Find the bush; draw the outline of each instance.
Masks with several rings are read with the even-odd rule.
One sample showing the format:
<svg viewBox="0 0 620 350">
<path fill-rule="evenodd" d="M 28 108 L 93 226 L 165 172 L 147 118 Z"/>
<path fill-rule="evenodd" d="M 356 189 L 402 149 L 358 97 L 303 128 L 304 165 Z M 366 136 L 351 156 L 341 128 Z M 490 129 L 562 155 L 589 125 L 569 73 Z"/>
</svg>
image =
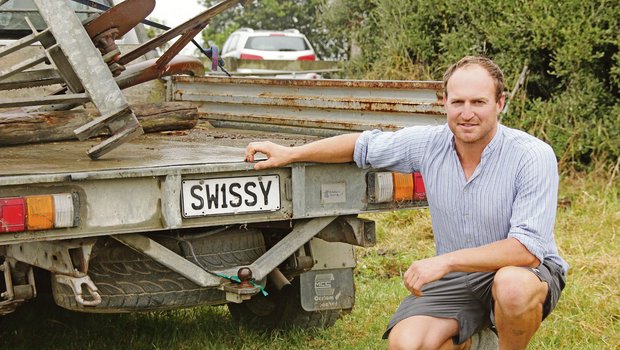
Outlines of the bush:
<svg viewBox="0 0 620 350">
<path fill-rule="evenodd" d="M 528 67 L 527 80 L 512 101 L 508 113 L 503 120 L 503 124 L 523 129 L 552 144 L 563 170 L 591 170 L 599 166 L 610 170 L 617 163 L 620 152 L 620 33 L 620 7 L 613 1 L 596 0 L 592 1 L 572 0 L 553 2 L 546 0 L 519 1 L 505 0 L 476 0 L 465 2 L 438 2 L 431 0 L 377 0 L 373 1 L 331 0 L 323 6 L 323 21 L 330 32 L 346 34 L 349 43 L 355 43 L 362 52 L 346 65 L 345 76 L 350 77 L 372 79 L 440 79 L 446 67 L 466 55 L 485 55 L 495 60 L 505 72 L 507 87 L 514 86 L 524 66 Z"/>
</svg>

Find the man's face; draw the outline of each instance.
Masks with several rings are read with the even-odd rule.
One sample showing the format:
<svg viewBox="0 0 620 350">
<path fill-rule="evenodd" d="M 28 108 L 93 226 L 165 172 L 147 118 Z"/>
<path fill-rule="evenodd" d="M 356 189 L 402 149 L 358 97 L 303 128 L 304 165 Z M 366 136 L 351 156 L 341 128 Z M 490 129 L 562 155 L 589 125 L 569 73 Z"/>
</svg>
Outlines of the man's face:
<svg viewBox="0 0 620 350">
<path fill-rule="evenodd" d="M 492 139 L 496 132 L 498 122 L 497 117 L 504 105 L 504 97 L 502 96 L 499 101 L 496 101 L 495 85 L 493 79 L 487 71 L 478 65 L 471 65 L 456 70 L 448 81 L 444 98 L 444 103 L 447 113 L 448 124 L 455 137 L 457 146 L 478 145 L 485 147 Z"/>
</svg>

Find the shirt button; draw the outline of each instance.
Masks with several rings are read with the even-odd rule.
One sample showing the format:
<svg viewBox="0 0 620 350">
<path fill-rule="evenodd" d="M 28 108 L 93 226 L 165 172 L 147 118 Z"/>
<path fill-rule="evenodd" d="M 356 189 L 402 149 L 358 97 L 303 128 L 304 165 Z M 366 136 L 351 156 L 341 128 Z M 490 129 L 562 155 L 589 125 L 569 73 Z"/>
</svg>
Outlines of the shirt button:
<svg viewBox="0 0 620 350">
<path fill-rule="evenodd" d="M 467 192 L 467 191 L 466 187 L 463 191 L 463 192 Z"/>
</svg>

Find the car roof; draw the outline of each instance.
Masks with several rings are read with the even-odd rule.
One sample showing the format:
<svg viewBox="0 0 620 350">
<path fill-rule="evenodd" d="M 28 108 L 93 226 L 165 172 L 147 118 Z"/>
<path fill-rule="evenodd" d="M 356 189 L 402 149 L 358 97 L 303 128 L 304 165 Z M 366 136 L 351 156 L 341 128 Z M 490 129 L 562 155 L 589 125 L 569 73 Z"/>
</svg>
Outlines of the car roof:
<svg viewBox="0 0 620 350">
<path fill-rule="evenodd" d="M 296 29 L 288 29 L 279 31 L 275 30 L 255 30 L 251 28 L 239 28 L 241 29 L 237 29 L 234 33 L 246 33 L 249 35 L 262 35 L 277 34 L 281 34 L 287 36 L 297 36 L 306 37 Z"/>
</svg>

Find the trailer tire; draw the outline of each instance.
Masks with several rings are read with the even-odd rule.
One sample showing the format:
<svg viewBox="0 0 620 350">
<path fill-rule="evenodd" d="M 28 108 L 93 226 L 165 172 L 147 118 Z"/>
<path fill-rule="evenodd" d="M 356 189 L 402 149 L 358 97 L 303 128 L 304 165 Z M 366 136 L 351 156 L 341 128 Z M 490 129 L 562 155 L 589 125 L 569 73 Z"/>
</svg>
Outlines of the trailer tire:
<svg viewBox="0 0 620 350">
<path fill-rule="evenodd" d="M 299 277 L 293 280 L 290 285 L 285 286 L 281 291 L 271 291 L 266 297 L 261 294 L 255 296 L 251 299 L 239 304 L 229 302 L 228 307 L 234 322 L 251 328 L 265 330 L 299 328 L 327 328 L 333 326 L 340 316 L 341 310 L 307 311 L 302 308 L 301 303 Z"/>
<path fill-rule="evenodd" d="M 102 300 L 100 304 L 86 307 L 78 303 L 71 288 L 52 277 L 52 290 L 55 302 L 61 307 L 75 311 L 106 313 L 165 310 L 202 305 L 217 305 L 226 303 L 225 293 L 217 289 L 201 287 L 145 255 L 141 254 L 110 238 L 99 239 L 93 250 L 93 255 L 89 263 L 88 274 L 97 287 Z M 262 232 L 255 230 L 234 229 L 221 232 L 210 236 L 192 240 L 190 235 L 185 238 L 191 242 L 198 261 L 210 271 L 251 264 L 266 251 Z M 159 243 L 193 261 L 193 257 L 188 249 L 178 244 L 178 239 L 154 238 Z"/>
</svg>

